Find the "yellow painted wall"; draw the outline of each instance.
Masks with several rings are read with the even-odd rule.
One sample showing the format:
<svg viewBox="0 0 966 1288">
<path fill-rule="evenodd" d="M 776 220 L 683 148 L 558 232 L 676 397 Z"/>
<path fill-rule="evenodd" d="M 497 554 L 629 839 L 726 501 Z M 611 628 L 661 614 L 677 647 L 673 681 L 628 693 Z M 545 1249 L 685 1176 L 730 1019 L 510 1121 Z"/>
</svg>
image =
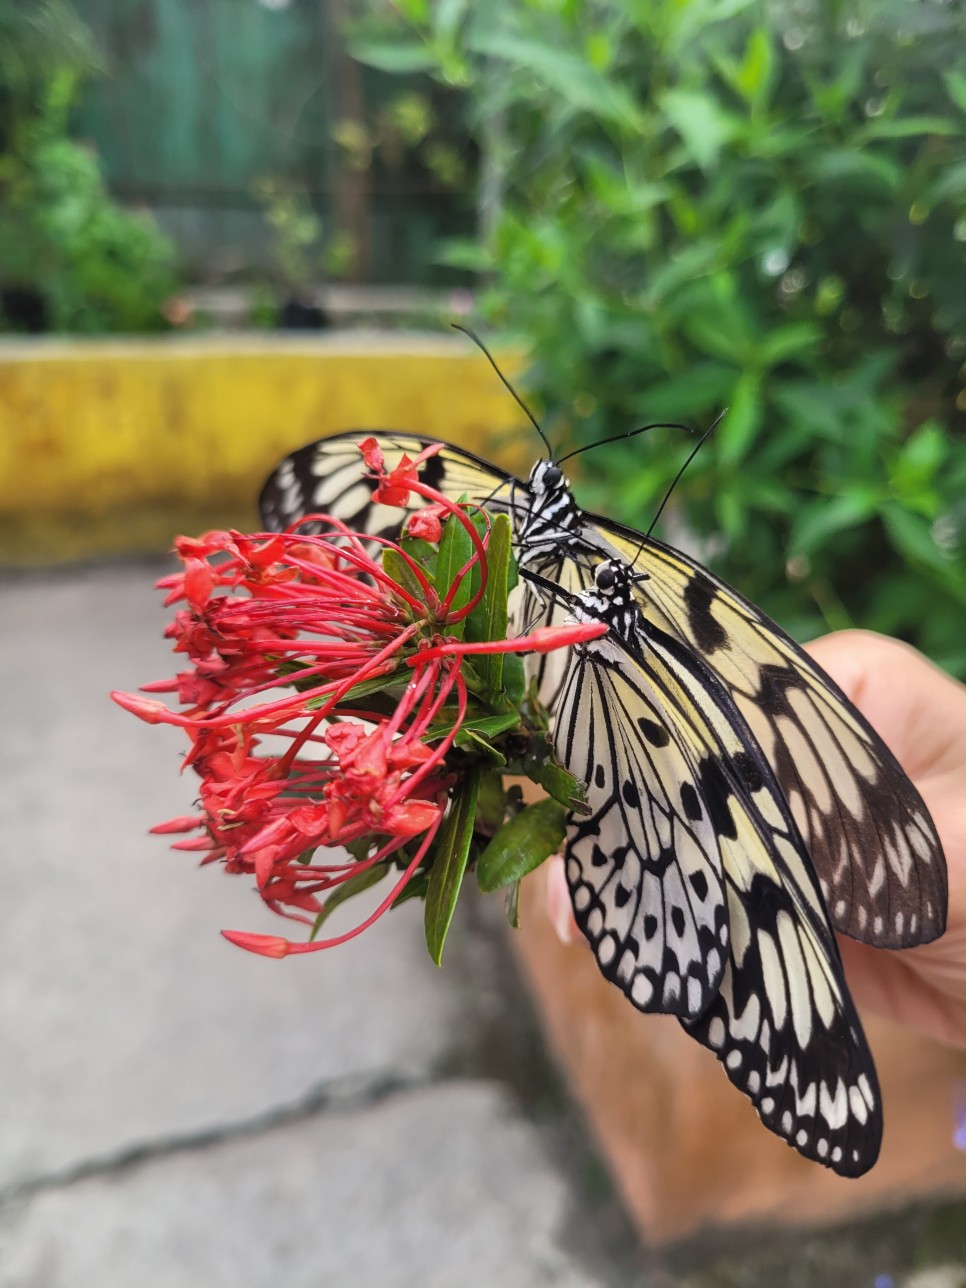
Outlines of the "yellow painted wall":
<svg viewBox="0 0 966 1288">
<path fill-rule="evenodd" d="M 268 473 L 284 453 L 323 435 L 351 428 L 401 428 L 457 442 L 525 473 L 538 447 L 520 412 L 483 357 L 461 338 L 346 333 L 307 338 L 230 336 L 126 341 L 7 341 L 0 344 L 0 563 L 17 564 L 165 550 L 176 533 L 227 525 L 254 527 L 256 494 Z M 500 363 L 511 378 L 522 366 L 520 354 L 503 352 Z"/>
</svg>

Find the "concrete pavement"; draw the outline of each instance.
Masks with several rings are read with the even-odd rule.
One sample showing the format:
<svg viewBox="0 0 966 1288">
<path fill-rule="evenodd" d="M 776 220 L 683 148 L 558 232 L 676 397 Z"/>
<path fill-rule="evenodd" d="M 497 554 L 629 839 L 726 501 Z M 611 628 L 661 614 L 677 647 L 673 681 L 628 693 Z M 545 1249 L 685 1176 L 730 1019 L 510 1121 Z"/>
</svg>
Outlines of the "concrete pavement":
<svg viewBox="0 0 966 1288">
<path fill-rule="evenodd" d="M 2 931 L 0 935 L 0 1201 L 0 1286 L 47 1288 L 315 1285 L 559 1285 L 581 1288 L 628 1283 L 636 1253 L 614 1200 L 590 1194 L 588 1179 L 600 1175 L 549 1070 L 500 933 L 496 905 L 461 918 L 441 972 L 431 964 L 422 941 L 419 907 L 408 905 L 350 944 L 322 956 L 272 963 L 235 950 L 217 935 L 221 926 L 278 931 L 249 887 L 145 834 L 152 823 L 189 810 L 194 784 L 177 776 L 181 739 L 172 730 L 148 727 L 111 705 L 106 693 L 172 672 L 153 564 L 9 579 L 0 588 Z"/>
<path fill-rule="evenodd" d="M 0 1288 L 343 1288 L 797 1288 L 966 1288 L 966 1209 L 961 1200 L 874 1218 L 839 1232 L 737 1231 L 649 1257 L 641 1251 L 550 1063 L 508 952 L 499 899 L 468 899 L 438 971 L 424 950 L 419 907 L 409 904 L 353 942 L 324 955 L 274 962 L 243 954 L 219 938 L 220 927 L 278 931 L 245 880 L 204 868 L 145 833 L 151 824 L 190 809 L 193 781 L 179 778 L 180 738 L 171 730 L 148 727 L 111 705 L 106 693 L 171 673 L 153 564 L 7 577 L 0 591 Z"/>
</svg>

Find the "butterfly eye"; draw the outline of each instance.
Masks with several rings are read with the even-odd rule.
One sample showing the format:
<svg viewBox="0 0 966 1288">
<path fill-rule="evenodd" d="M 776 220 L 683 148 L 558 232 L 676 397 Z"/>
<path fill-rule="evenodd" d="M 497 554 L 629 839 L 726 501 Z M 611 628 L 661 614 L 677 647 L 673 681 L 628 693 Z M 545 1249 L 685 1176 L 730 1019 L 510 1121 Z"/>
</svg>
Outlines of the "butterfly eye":
<svg viewBox="0 0 966 1288">
<path fill-rule="evenodd" d="M 612 567 L 607 564 L 603 564 L 597 570 L 595 574 L 595 583 L 597 588 L 604 591 L 612 589 L 616 583 L 616 575 Z"/>
<path fill-rule="evenodd" d="M 563 476 L 562 472 L 556 465 L 551 465 L 544 472 L 543 479 L 545 486 L 550 489 L 554 489 L 562 482 Z"/>
</svg>

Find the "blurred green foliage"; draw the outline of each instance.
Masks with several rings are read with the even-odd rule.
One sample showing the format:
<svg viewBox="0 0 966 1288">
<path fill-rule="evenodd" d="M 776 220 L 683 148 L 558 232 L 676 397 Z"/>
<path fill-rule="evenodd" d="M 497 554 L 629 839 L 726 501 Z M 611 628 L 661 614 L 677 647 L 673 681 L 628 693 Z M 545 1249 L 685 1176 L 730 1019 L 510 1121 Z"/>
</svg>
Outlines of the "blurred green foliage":
<svg viewBox="0 0 966 1288">
<path fill-rule="evenodd" d="M 271 232 L 272 258 L 282 285 L 292 292 L 317 279 L 323 259 L 322 239 L 323 225 L 305 193 L 272 177 L 259 179 L 254 188 L 254 195 L 264 211 L 266 222 Z"/>
<path fill-rule="evenodd" d="M 627 0 L 370 0 L 367 26 L 354 45 L 358 57 L 385 70 L 422 71 L 465 92 L 471 130 L 484 148 L 483 175 L 497 210 L 480 241 L 450 246 L 448 260 L 483 274 L 485 316 L 525 334 L 533 349 L 527 390 L 547 411 L 554 440 L 586 442 L 654 420 L 684 420 L 703 429 L 727 406 L 728 413 L 677 489 L 678 514 L 705 545 L 719 571 L 801 637 L 856 623 L 911 640 L 956 673 L 966 674 L 966 295 L 966 7 L 937 0 Z M 687 447 L 677 435 L 659 430 L 586 457 L 579 495 L 588 505 L 645 528 Z"/>
<path fill-rule="evenodd" d="M 149 216 L 125 211 L 107 194 L 95 153 L 68 138 L 70 111 L 83 78 L 99 67 L 88 32 L 66 0 L 0 0 L 0 330 L 39 330 L 103 332 L 155 330 L 165 325 L 161 307 L 174 289 L 173 249 Z"/>
</svg>

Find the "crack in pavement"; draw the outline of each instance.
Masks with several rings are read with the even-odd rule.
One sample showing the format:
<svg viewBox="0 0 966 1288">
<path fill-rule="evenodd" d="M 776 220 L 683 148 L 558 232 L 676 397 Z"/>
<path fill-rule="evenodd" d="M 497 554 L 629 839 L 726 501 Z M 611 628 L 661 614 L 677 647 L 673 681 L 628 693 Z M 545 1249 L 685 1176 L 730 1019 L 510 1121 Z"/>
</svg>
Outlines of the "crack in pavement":
<svg viewBox="0 0 966 1288">
<path fill-rule="evenodd" d="M 366 1075 L 350 1075 L 316 1084 L 295 1100 L 269 1109 L 253 1117 L 126 1145 L 109 1154 L 82 1160 L 67 1167 L 24 1179 L 0 1190 L 0 1211 L 41 1193 L 68 1187 L 93 1177 L 111 1176 L 153 1160 L 180 1153 L 204 1150 L 239 1140 L 250 1139 L 327 1112 L 343 1113 L 378 1106 L 402 1094 L 439 1085 L 454 1078 L 431 1073 L 412 1075 L 382 1073 Z"/>
</svg>

